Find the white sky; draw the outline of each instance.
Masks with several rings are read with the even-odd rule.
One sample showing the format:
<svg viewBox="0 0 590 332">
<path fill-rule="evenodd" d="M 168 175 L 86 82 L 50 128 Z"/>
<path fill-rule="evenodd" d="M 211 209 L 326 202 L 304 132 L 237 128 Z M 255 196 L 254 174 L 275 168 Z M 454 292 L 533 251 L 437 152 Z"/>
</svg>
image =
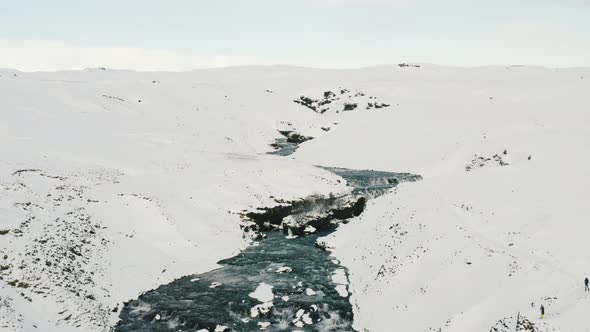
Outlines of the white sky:
<svg viewBox="0 0 590 332">
<path fill-rule="evenodd" d="M 169 1 L 143 0 L 105 0 L 98 2 L 66 0 L 40 1 L 16 1 L 0 0 L 0 67 L 30 71 L 41 70 L 74 69 L 99 66 L 140 70 L 185 70 L 208 67 L 257 64 L 288 64 L 319 67 L 355 67 L 406 62 L 424 62 L 451 65 L 500 65 L 515 64 L 542 65 L 556 67 L 590 66 L 590 0 L 313 0 L 173 0 Z"/>
</svg>

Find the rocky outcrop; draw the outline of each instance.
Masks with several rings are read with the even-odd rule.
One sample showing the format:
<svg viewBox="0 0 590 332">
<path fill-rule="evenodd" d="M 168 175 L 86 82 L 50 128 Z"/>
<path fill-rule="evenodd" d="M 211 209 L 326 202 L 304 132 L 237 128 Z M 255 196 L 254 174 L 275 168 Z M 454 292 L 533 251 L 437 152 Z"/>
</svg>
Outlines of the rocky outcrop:
<svg viewBox="0 0 590 332">
<path fill-rule="evenodd" d="M 329 90 L 324 92 L 320 97 L 299 96 L 299 98 L 294 100 L 294 102 L 314 111 L 315 112 L 320 114 L 329 113 L 338 113 L 346 111 L 351 111 L 363 108 L 365 110 L 386 108 L 392 105 L 379 101 L 377 97 L 373 96 L 368 96 L 363 92 L 359 91 L 353 92 L 348 89 L 339 88 L 337 93 Z"/>
<path fill-rule="evenodd" d="M 254 211 L 245 211 L 241 212 L 242 222 L 241 227 L 245 235 L 253 239 L 263 238 L 265 232 L 279 230 L 290 236 L 300 236 L 317 231 L 325 230 L 336 224 L 361 215 L 365 209 L 368 199 L 382 195 L 401 182 L 411 182 L 421 180 L 420 176 L 410 174 L 336 168 L 322 167 L 342 177 L 347 181 L 347 185 L 353 189 L 349 194 L 343 195 L 311 196 L 303 199 L 291 201 L 283 201 L 277 200 L 277 206 L 259 208 Z"/>
<path fill-rule="evenodd" d="M 510 332 L 514 331 L 521 332 L 537 332 L 554 331 L 556 330 L 544 322 L 540 322 L 534 323 L 526 317 L 519 314 L 511 317 L 501 318 L 495 325 L 490 328 L 489 332 Z"/>
<path fill-rule="evenodd" d="M 276 206 L 261 208 L 252 212 L 246 212 L 242 214 L 242 229 L 250 238 L 262 238 L 264 232 L 277 230 L 281 230 L 286 234 L 299 236 L 304 234 L 310 230 L 309 226 L 314 227 L 311 232 L 325 230 L 333 224 L 344 220 L 358 216 L 363 212 L 366 204 L 366 198 L 362 196 L 352 195 L 347 195 L 343 196 L 330 196 L 326 197 L 320 196 L 311 196 L 297 201 L 285 202 Z"/>
<path fill-rule="evenodd" d="M 421 66 L 417 64 L 401 63 L 397 65 L 399 66 L 397 67 L 406 68 L 410 67 L 415 68 L 420 68 Z"/>
<path fill-rule="evenodd" d="M 465 167 L 465 171 L 468 172 L 473 170 L 477 168 L 482 168 L 488 166 L 498 166 L 500 167 L 507 166 L 510 164 L 504 159 L 507 154 L 506 149 L 502 154 L 496 154 L 491 157 L 486 157 L 480 156 L 476 154 L 469 164 Z"/>
</svg>

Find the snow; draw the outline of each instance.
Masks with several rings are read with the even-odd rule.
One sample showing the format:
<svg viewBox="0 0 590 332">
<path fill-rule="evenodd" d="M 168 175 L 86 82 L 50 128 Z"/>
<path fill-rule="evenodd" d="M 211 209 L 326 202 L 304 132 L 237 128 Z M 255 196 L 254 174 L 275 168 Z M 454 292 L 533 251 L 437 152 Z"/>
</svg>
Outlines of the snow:
<svg viewBox="0 0 590 332">
<path fill-rule="evenodd" d="M 267 327 L 271 325 L 271 323 L 269 322 L 258 322 L 257 325 L 259 326 L 261 330 L 265 330 Z"/>
<path fill-rule="evenodd" d="M 313 320 L 310 315 L 310 314 L 305 312 L 305 310 L 301 309 L 299 309 L 295 314 L 295 319 L 292 320 L 293 325 L 300 328 L 304 326 L 305 325 L 309 325 L 313 324 Z"/>
<path fill-rule="evenodd" d="M 228 327 L 221 325 L 217 325 L 214 331 L 215 332 L 223 332 L 229 329 L 228 328 Z"/>
<path fill-rule="evenodd" d="M 310 165 L 279 157 L 266 155 L 274 138 L 280 136 L 276 130 L 284 114 L 276 111 L 283 104 L 291 105 L 291 99 L 265 93 L 267 81 L 257 77 L 258 83 L 250 86 L 235 85 L 237 72 L 206 71 L 187 73 L 142 73 L 93 69 L 55 73 L 20 73 L 15 77 L 0 70 L 0 88 L 3 94 L 0 104 L 0 230 L 11 230 L 7 235 L 0 235 L 0 251 L 9 255 L 1 264 L 11 267 L 2 273 L 4 280 L 25 280 L 34 286 L 24 290 L 0 282 L 0 297 L 11 304 L 2 309 L 2 324 L 19 331 L 30 331 L 33 325 L 44 331 L 105 331 L 115 323 L 123 302 L 135 298 L 141 293 L 182 276 L 213 270 L 220 259 L 231 257 L 247 245 L 240 229 L 240 212 L 277 204 L 274 197 L 287 200 L 302 198 L 312 194 L 338 193 L 346 189 L 336 176 Z M 67 254 L 70 273 L 64 271 L 65 266 L 54 262 L 56 255 Z M 33 240 L 46 238 L 48 245 L 40 246 Z M 13 173 L 23 169 L 39 169 L 33 172 Z M 48 288 L 43 296 L 34 292 Z M 295 114 L 297 106 L 291 106 L 290 113 Z M 71 315 L 70 324 L 62 320 Z M 22 291 L 32 302 L 21 296 Z M 53 265 L 45 267 L 46 260 Z"/>
<path fill-rule="evenodd" d="M 260 283 L 254 292 L 250 293 L 249 296 L 256 299 L 261 302 L 269 302 L 273 300 L 274 296 L 272 289 L 274 287 L 265 283 Z"/>
<path fill-rule="evenodd" d="M 271 310 L 273 306 L 274 306 L 272 302 L 266 302 L 255 306 L 251 308 L 251 312 L 250 316 L 253 318 L 260 317 L 258 316 L 263 316 Z"/>
<path fill-rule="evenodd" d="M 298 319 L 302 317 L 305 312 L 305 310 L 301 309 L 299 309 L 296 313 L 295 317 L 297 318 L 295 319 Z"/>
<path fill-rule="evenodd" d="M 302 322 L 303 322 L 308 325 L 314 324 L 313 323 L 313 321 L 310 316 L 309 313 L 305 313 L 301 318 Z"/>
<path fill-rule="evenodd" d="M 348 297 L 349 295 L 349 293 L 347 289 L 346 285 L 345 285 L 339 284 L 341 285 L 337 285 L 335 288 L 339 295 L 339 296 L 344 297 Z"/>
<path fill-rule="evenodd" d="M 330 134 L 304 144 L 297 153 L 297 160 L 354 168 L 393 169 L 420 174 L 425 178 L 420 183 L 403 184 L 393 193 L 372 201 L 359 219 L 342 226 L 328 240 L 334 254 L 349 269 L 355 326 L 358 330 L 387 331 L 390 324 L 407 331 L 487 331 L 500 320 L 520 314 L 535 324 L 539 330 L 584 331 L 590 327 L 588 316 L 581 313 L 590 310 L 590 295 L 583 292 L 583 280 L 590 272 L 587 216 L 590 212 L 585 193 L 590 183 L 587 121 L 590 117 L 588 92 L 588 69 L 551 70 L 542 68 L 487 68 L 467 69 L 424 66 L 412 76 L 396 73 L 390 80 L 371 88 L 391 96 L 383 99 L 400 105 L 388 112 L 353 113 Z M 475 155 L 490 158 L 492 162 L 465 172 Z M 541 324 L 539 317 L 539 304 L 544 304 L 547 314 Z M 500 156 L 508 166 L 494 162 L 494 155 Z"/>
<path fill-rule="evenodd" d="M 423 182 L 402 184 L 391 193 L 369 202 L 365 214 L 343 225 L 323 242 L 346 269 L 357 331 L 488 331 L 500 321 L 515 322 L 518 314 L 544 330 L 584 332 L 589 326 L 590 295 L 583 292 L 583 279 L 590 274 L 587 190 L 590 186 L 589 112 L 590 70 L 585 68 L 495 67 L 463 68 L 423 65 L 419 68 L 388 66 L 351 70 L 321 70 L 278 66 L 205 70 L 183 73 L 146 73 L 92 69 L 80 71 L 23 73 L 0 69 L 0 231 L 10 230 L 0 237 L 0 265 L 10 267 L 0 273 L 0 331 L 107 331 L 116 321 L 123 302 L 178 277 L 213 270 L 220 259 L 231 257 L 248 244 L 240 229 L 240 213 L 278 204 L 274 198 L 286 200 L 346 191 L 344 181 L 314 165 L 406 172 L 423 175 Z M 284 157 L 265 155 L 285 127 L 315 139 L 304 142 L 293 156 Z M 323 115 L 292 101 L 304 96 L 320 100 L 326 91 L 334 91 L 337 99 Z M 349 99 L 360 106 L 350 112 L 341 110 Z M 361 107 L 377 101 L 391 105 L 380 109 Z M 544 304 L 547 314 L 541 325 L 538 305 Z"/>
<path fill-rule="evenodd" d="M 292 268 L 287 266 L 283 266 L 283 267 L 278 268 L 275 272 L 279 274 L 287 273 L 291 273 L 292 272 Z"/>
<path fill-rule="evenodd" d="M 316 232 L 316 228 L 312 226 L 306 226 L 304 230 L 305 233 L 314 233 Z"/>
<path fill-rule="evenodd" d="M 337 285 L 336 286 L 335 288 L 339 295 L 339 296 L 344 297 L 348 297 L 349 293 L 347 287 L 348 283 L 348 278 L 344 269 L 337 269 L 333 274 L 331 277 L 333 282 Z"/>
<path fill-rule="evenodd" d="M 348 284 L 348 281 L 345 270 L 343 269 L 338 269 L 333 273 L 332 277 L 331 277 L 333 282 L 337 284 L 341 284 L 345 285 Z"/>
</svg>

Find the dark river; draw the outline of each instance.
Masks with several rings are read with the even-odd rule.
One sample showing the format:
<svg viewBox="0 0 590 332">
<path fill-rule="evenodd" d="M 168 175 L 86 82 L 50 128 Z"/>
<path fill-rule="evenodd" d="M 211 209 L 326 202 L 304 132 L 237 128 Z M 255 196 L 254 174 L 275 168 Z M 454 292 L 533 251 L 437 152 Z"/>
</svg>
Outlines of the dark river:
<svg viewBox="0 0 590 332">
<path fill-rule="evenodd" d="M 346 331 L 352 331 L 353 313 L 347 286 L 348 272 L 330 253 L 316 246 L 316 240 L 337 230 L 337 223 L 327 228 L 305 236 L 293 237 L 277 231 L 267 232 L 264 239 L 249 247 L 236 256 L 219 262 L 221 267 L 210 272 L 183 277 L 144 294 L 124 307 L 120 315 L 121 320 L 114 329 L 119 332 L 136 331 Z M 350 195 L 370 198 L 381 195 L 401 182 L 419 180 L 419 176 L 387 172 L 350 170 L 337 168 L 324 168 L 343 177 L 353 189 Z"/>
</svg>

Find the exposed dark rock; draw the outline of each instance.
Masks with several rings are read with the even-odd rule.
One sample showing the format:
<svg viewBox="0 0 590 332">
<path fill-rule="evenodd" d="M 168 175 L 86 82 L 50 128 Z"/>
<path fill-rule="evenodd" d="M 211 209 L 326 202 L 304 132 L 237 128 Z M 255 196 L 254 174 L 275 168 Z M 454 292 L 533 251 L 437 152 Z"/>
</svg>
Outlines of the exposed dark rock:
<svg viewBox="0 0 590 332">
<path fill-rule="evenodd" d="M 333 225 L 361 215 L 365 208 L 368 198 L 375 197 L 385 193 L 403 181 L 417 181 L 422 177 L 403 173 L 392 173 L 372 171 L 360 171 L 337 168 L 330 168 L 322 167 L 346 178 L 349 186 L 354 188 L 352 193 L 340 196 L 335 195 L 321 196 L 311 196 L 304 199 L 293 201 L 280 201 L 279 205 L 272 207 L 260 208 L 256 211 L 242 213 L 242 229 L 244 233 L 253 238 L 261 238 L 261 234 L 268 231 L 279 230 L 292 235 L 304 235 L 309 232 L 325 230 Z"/>
<path fill-rule="evenodd" d="M 345 102 L 343 111 L 351 111 L 357 108 L 358 106 L 358 104 L 354 103 L 346 103 Z"/>
<path fill-rule="evenodd" d="M 353 93 L 347 89 L 340 89 L 340 95 L 338 95 L 332 91 L 327 91 L 323 92 L 322 96 L 318 98 L 313 98 L 305 96 L 300 96 L 299 99 L 294 100 L 294 102 L 303 105 L 317 113 L 322 114 L 328 111 L 332 111 L 339 114 L 342 111 L 350 111 L 357 108 L 366 101 L 366 94 L 360 91 Z M 367 98 L 373 102 L 367 103 L 365 109 L 377 109 L 391 106 L 389 104 L 378 102 L 376 97 L 370 96 Z M 334 103 L 340 101 L 337 105 L 329 105 Z M 347 101 L 342 103 L 345 99 Z"/>
<path fill-rule="evenodd" d="M 382 103 L 378 104 L 380 103 L 375 103 L 374 106 L 377 109 L 385 108 L 390 106 L 390 104 Z"/>
<path fill-rule="evenodd" d="M 496 154 L 491 157 L 483 157 L 476 154 L 471 162 L 465 167 L 465 171 L 468 172 L 476 168 L 481 168 L 485 167 L 490 164 L 503 167 L 509 165 L 500 155 Z M 506 155 L 508 151 L 504 151 Z"/>
<path fill-rule="evenodd" d="M 110 99 L 113 99 L 124 102 L 125 100 L 121 98 L 114 96 L 107 95 L 103 94 L 102 97 Z"/>
<path fill-rule="evenodd" d="M 41 172 L 41 170 L 39 169 L 20 169 L 22 170 L 18 170 L 12 173 L 12 175 L 20 175 L 21 173 L 32 172 Z"/>
<path fill-rule="evenodd" d="M 259 225 L 263 225 L 267 222 L 274 225 L 279 225 L 285 217 L 291 214 L 291 210 L 292 212 L 294 203 L 290 205 L 279 205 L 274 207 L 258 209 L 258 210 L 263 212 L 250 212 L 245 215 L 247 218 L 255 222 Z"/>
<path fill-rule="evenodd" d="M 410 67 L 419 68 L 422 66 L 415 64 L 401 63 L 399 64 L 398 65 L 398 66 L 403 68 L 404 67 Z"/>
<path fill-rule="evenodd" d="M 300 144 L 302 143 L 310 140 L 314 138 L 301 135 L 296 133 L 293 133 L 288 136 L 287 137 L 287 142 L 292 143 Z"/>
<path fill-rule="evenodd" d="M 313 105 L 315 103 L 319 101 L 317 101 L 305 96 L 300 96 L 299 99 L 293 101 L 296 103 L 300 104 L 313 110 L 317 112 L 317 107 Z"/>
</svg>

